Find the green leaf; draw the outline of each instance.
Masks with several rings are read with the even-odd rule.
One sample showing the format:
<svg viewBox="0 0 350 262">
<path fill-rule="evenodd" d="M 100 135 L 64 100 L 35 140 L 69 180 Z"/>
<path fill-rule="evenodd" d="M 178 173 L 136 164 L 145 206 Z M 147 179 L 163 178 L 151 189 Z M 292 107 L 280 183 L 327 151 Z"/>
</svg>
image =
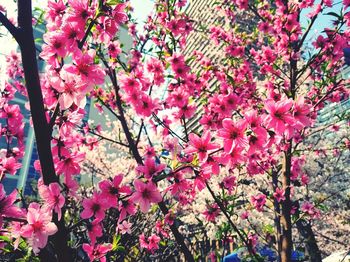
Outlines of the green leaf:
<svg viewBox="0 0 350 262">
<path fill-rule="evenodd" d="M 126 251 L 125 247 L 121 246 L 118 246 L 115 251 L 121 252 L 125 252 Z"/>
<path fill-rule="evenodd" d="M 9 242 L 8 243 L 12 241 L 6 236 L 0 236 L 0 240 L 5 242 Z"/>
<path fill-rule="evenodd" d="M 327 15 L 337 17 L 339 19 L 341 19 L 341 16 L 338 14 L 334 12 L 329 12 L 324 15 Z"/>
<path fill-rule="evenodd" d="M 119 248 L 119 242 L 121 238 L 121 235 L 114 235 L 113 238 L 112 246 L 112 250 L 115 251 Z"/>
<path fill-rule="evenodd" d="M 263 229 L 264 232 L 266 233 L 273 234 L 274 232 L 274 227 L 272 225 L 268 224 L 269 225 L 265 225 Z"/>
<path fill-rule="evenodd" d="M 111 5 L 116 5 L 122 2 L 123 1 L 117 0 L 108 0 L 106 3 L 106 5 L 113 6 Z"/>
</svg>

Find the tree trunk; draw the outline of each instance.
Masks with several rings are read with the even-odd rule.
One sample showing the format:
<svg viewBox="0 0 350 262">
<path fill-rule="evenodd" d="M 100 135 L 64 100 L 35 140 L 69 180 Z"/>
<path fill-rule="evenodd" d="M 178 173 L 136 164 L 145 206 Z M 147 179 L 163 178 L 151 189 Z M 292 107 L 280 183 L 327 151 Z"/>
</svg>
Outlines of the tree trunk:
<svg viewBox="0 0 350 262">
<path fill-rule="evenodd" d="M 291 257 L 293 245 L 292 238 L 291 213 L 291 207 L 292 207 L 290 191 L 290 186 L 291 164 L 292 155 L 291 153 L 292 147 L 292 143 L 293 142 L 289 141 L 289 147 L 285 155 L 285 168 L 282 176 L 282 184 L 285 191 L 285 201 L 282 202 L 282 212 L 281 216 L 282 232 L 280 238 L 281 248 L 281 252 L 280 256 L 281 258 L 281 262 L 291 262 Z"/>
<path fill-rule="evenodd" d="M 281 235 L 281 227 L 280 214 L 281 210 L 280 209 L 280 205 L 276 198 L 275 200 L 274 198 L 274 221 L 276 232 L 275 237 L 276 235 L 276 241 L 277 249 L 279 256 L 279 260 L 281 260 L 281 256 L 280 258 L 282 248 L 281 243 L 279 240 Z M 277 187 L 278 187 L 278 171 L 274 170 L 272 170 L 272 183 L 274 192 L 275 192 Z"/>
<path fill-rule="evenodd" d="M 298 219 L 296 223 L 296 225 L 300 234 L 306 241 L 306 248 L 308 252 L 310 257 L 309 260 L 311 262 L 317 262 L 322 261 L 321 253 L 318 247 L 317 242 L 310 223 L 307 221 L 303 219 Z"/>
<path fill-rule="evenodd" d="M 31 0 L 18 0 L 18 27 L 19 32 L 17 38 L 20 47 L 23 67 L 26 85 L 35 135 L 44 184 L 48 185 L 59 180 L 55 173 L 54 164 L 51 149 L 51 134 L 49 126 L 46 120 L 46 117 L 42 92 L 40 83 L 36 55 L 36 50 L 34 40 L 32 24 L 32 11 Z M 54 214 L 53 221 L 56 225 L 58 229 L 57 233 L 51 238 L 54 246 L 58 261 L 66 262 L 71 260 L 67 243 L 68 239 L 68 233 L 65 227 L 64 220 L 58 221 L 56 213 Z M 41 257 L 46 261 L 52 261 L 52 257 L 48 255 L 48 252 L 42 252 Z"/>
</svg>

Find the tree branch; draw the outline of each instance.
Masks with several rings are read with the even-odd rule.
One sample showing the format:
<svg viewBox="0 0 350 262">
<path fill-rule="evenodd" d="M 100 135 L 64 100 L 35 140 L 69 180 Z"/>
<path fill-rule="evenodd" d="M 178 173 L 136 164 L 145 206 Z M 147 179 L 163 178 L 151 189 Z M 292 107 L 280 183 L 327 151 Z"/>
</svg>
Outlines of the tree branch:
<svg viewBox="0 0 350 262">
<path fill-rule="evenodd" d="M 19 29 L 13 25 L 9 19 L 1 12 L 0 13 L 0 21 L 3 26 L 5 26 L 5 27 L 15 39 L 18 43 L 19 33 Z"/>
</svg>

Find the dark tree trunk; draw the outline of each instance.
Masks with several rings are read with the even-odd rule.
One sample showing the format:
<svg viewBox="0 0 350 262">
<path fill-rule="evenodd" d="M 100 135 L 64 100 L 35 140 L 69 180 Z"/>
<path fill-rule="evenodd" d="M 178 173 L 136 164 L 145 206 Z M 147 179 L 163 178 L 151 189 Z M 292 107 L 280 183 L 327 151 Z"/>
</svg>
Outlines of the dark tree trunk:
<svg viewBox="0 0 350 262">
<path fill-rule="evenodd" d="M 306 248 L 308 252 L 310 257 L 309 260 L 311 262 L 318 262 L 322 261 L 322 258 L 321 253 L 318 247 L 316 239 L 310 223 L 307 221 L 303 219 L 298 219 L 296 223 L 297 228 L 300 234 L 306 241 Z"/>
<path fill-rule="evenodd" d="M 39 77 L 36 55 L 36 51 L 33 34 L 32 23 L 32 8 L 30 0 L 18 0 L 18 31 L 17 40 L 20 47 L 27 91 L 28 95 L 32 119 L 33 123 L 39 158 L 42 171 L 43 180 L 46 186 L 59 180 L 55 173 L 54 164 L 51 149 L 51 134 L 49 126 L 46 119 L 43 97 Z M 53 220 L 57 226 L 58 230 L 56 234 L 51 238 L 58 261 L 66 262 L 71 260 L 69 255 L 69 251 L 67 243 L 68 239 L 68 234 L 63 219 L 59 222 L 55 213 Z M 48 252 L 42 252 L 41 257 L 47 261 L 52 261 L 52 257 L 48 256 Z"/>
<path fill-rule="evenodd" d="M 276 232 L 276 239 L 277 249 L 279 256 L 279 260 L 281 260 L 281 256 L 280 258 L 282 248 L 281 243 L 279 240 L 281 235 L 281 230 L 280 211 L 280 205 L 276 198 L 275 200 L 274 198 L 274 210 L 275 212 L 274 217 L 274 221 Z M 272 177 L 273 189 L 275 193 L 277 186 L 278 188 L 278 172 L 274 170 L 272 170 Z"/>
<path fill-rule="evenodd" d="M 291 262 L 291 257 L 293 245 L 292 238 L 291 212 L 292 205 L 291 201 L 290 188 L 291 162 L 292 156 L 291 149 L 292 151 L 292 144 L 289 140 L 289 148 L 285 154 L 285 168 L 282 176 L 282 184 L 285 191 L 285 199 L 282 203 L 282 211 L 281 218 L 282 230 L 280 238 L 281 248 L 281 252 L 280 256 L 281 258 L 281 262 Z"/>
</svg>

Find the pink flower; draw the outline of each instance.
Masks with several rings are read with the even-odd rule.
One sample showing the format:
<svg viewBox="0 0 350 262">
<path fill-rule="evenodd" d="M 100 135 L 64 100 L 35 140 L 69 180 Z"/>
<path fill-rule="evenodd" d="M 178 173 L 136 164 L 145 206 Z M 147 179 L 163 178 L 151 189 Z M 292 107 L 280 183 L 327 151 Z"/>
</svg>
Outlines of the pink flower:
<svg viewBox="0 0 350 262">
<path fill-rule="evenodd" d="M 113 179 L 113 181 L 109 180 L 104 180 L 100 182 L 99 183 L 99 187 L 102 192 L 101 193 L 101 197 L 106 200 L 107 205 L 111 207 L 116 207 L 118 203 L 118 198 L 120 194 L 131 194 L 131 190 L 129 186 L 122 186 L 120 185 L 123 179 L 123 175 L 121 174 L 116 176 Z"/>
<path fill-rule="evenodd" d="M 1 177 L 5 174 L 15 175 L 18 169 L 20 169 L 22 165 L 19 163 L 17 161 L 14 157 L 10 157 L 6 158 L 0 159 L 0 175 Z"/>
<path fill-rule="evenodd" d="M 146 249 L 152 253 L 160 247 L 158 245 L 160 241 L 160 237 L 155 234 L 152 234 L 149 238 L 148 236 L 147 240 L 144 234 L 142 234 L 139 236 L 140 246 L 141 248 L 145 248 Z"/>
<path fill-rule="evenodd" d="M 241 121 L 234 123 L 232 119 L 227 119 L 222 120 L 222 124 L 223 128 L 218 131 L 218 136 L 222 138 L 223 138 L 224 146 L 224 151 L 227 153 L 231 153 L 231 152 L 236 145 L 239 146 L 243 147 L 246 143 L 246 139 L 244 134 L 246 129 L 246 125 L 247 125 L 245 121 Z"/>
<path fill-rule="evenodd" d="M 216 217 L 220 214 L 220 210 L 218 205 L 215 203 L 211 205 L 207 205 L 206 209 L 203 213 L 203 214 L 207 220 L 207 221 L 214 222 L 215 222 Z"/>
<path fill-rule="evenodd" d="M 44 40 L 46 44 L 44 45 L 43 46 L 42 51 L 40 55 L 43 59 L 48 60 L 52 58 L 53 56 L 54 58 L 61 57 L 65 57 L 67 53 L 66 44 L 65 42 L 66 40 L 65 36 L 61 34 L 57 34 L 56 32 L 52 33 L 48 33 L 44 35 Z"/>
<path fill-rule="evenodd" d="M 240 216 L 241 218 L 241 219 L 245 220 L 249 218 L 249 214 L 250 215 L 248 211 L 243 211 Z"/>
<path fill-rule="evenodd" d="M 95 51 L 91 49 L 85 53 L 81 53 L 80 51 L 76 51 L 73 56 L 73 60 L 74 64 L 64 66 L 63 69 L 67 72 L 80 78 L 80 82 L 81 82 L 88 87 L 95 85 L 103 84 L 104 82 L 105 73 L 100 66 L 94 64 Z"/>
<path fill-rule="evenodd" d="M 51 212 L 48 208 L 44 207 L 41 208 L 38 203 L 33 202 L 28 206 L 27 220 L 28 224 L 24 225 L 21 229 L 21 236 L 28 239 L 28 243 L 32 246 L 34 253 L 39 253 L 40 249 L 45 247 L 48 240 L 48 236 L 55 234 L 57 232 L 57 228 L 55 224 L 51 222 L 52 216 Z"/>
<path fill-rule="evenodd" d="M 4 118 L 7 120 L 8 126 L 9 131 L 14 135 L 23 135 L 24 130 L 23 116 L 21 113 L 19 105 L 15 104 L 16 105 L 12 105 L 6 104 L 2 106 L 0 103 L 0 118 Z"/>
<path fill-rule="evenodd" d="M 40 196 L 42 197 L 49 209 L 54 210 L 58 215 L 58 220 L 62 219 L 61 218 L 61 209 L 64 205 L 65 201 L 65 199 L 61 193 L 60 191 L 60 187 L 58 183 L 52 183 L 48 186 L 47 186 L 42 183 L 38 182 L 38 188 Z"/>
<path fill-rule="evenodd" d="M 101 222 L 95 219 L 95 220 L 92 221 L 92 223 L 88 223 L 87 226 L 87 232 L 90 239 L 92 245 L 94 245 L 96 243 L 96 239 L 97 237 L 101 237 L 103 234 L 101 224 Z"/>
<path fill-rule="evenodd" d="M 48 0 L 48 5 L 46 13 L 46 17 L 51 21 L 54 21 L 59 18 L 58 17 L 63 15 L 65 13 L 66 7 L 62 0 L 56 1 L 50 0 L 49 2 Z"/>
<path fill-rule="evenodd" d="M 70 22 L 76 23 L 77 27 L 84 28 L 87 19 L 92 17 L 93 13 L 89 8 L 89 3 L 84 0 L 70 0 L 68 1 L 70 8 L 71 6 L 70 10 L 69 15 L 67 20 Z"/>
<path fill-rule="evenodd" d="M 305 103 L 304 99 L 302 98 L 300 98 L 295 102 L 293 110 L 293 115 L 296 121 L 296 123 L 295 124 L 298 129 L 300 129 L 304 127 L 310 126 L 312 122 L 310 115 L 311 111 L 311 106 Z"/>
<path fill-rule="evenodd" d="M 119 24 L 122 24 L 127 22 L 128 18 L 127 14 L 125 12 L 126 4 L 122 3 L 121 4 L 117 4 L 113 11 L 113 15 L 114 21 L 115 21 Z"/>
<path fill-rule="evenodd" d="M 125 219 L 128 214 L 130 215 L 134 215 L 136 212 L 136 208 L 134 202 L 130 199 L 129 199 L 125 201 L 120 201 L 119 207 L 118 209 L 120 213 L 119 217 L 119 221 L 121 221 Z"/>
<path fill-rule="evenodd" d="M 142 165 L 140 165 L 135 169 L 139 172 L 143 174 L 146 179 L 150 179 L 162 172 L 165 169 L 166 165 L 164 164 L 156 164 L 156 163 L 155 159 L 151 158 L 147 158 L 144 162 L 144 164 Z"/>
<path fill-rule="evenodd" d="M 257 211 L 262 212 L 263 210 L 263 208 L 266 202 L 266 196 L 263 194 L 259 194 L 255 196 L 253 196 L 251 197 L 251 201 L 253 205 L 254 205 L 257 210 Z"/>
<path fill-rule="evenodd" d="M 20 222 L 12 221 L 8 226 L 9 232 L 11 232 L 11 237 L 15 239 L 15 241 L 13 243 L 14 249 L 17 249 L 21 240 L 21 231 L 22 223 Z"/>
<path fill-rule="evenodd" d="M 186 65 L 184 56 L 179 54 L 173 54 L 173 55 L 169 60 L 170 63 L 173 71 L 174 71 L 176 77 L 186 78 L 187 75 L 190 69 L 189 66 Z"/>
<path fill-rule="evenodd" d="M 117 228 L 118 232 L 119 230 L 121 234 L 131 234 L 131 231 L 132 223 L 127 222 L 129 221 L 124 220 L 122 223 L 118 224 Z"/>
<path fill-rule="evenodd" d="M 160 240 L 160 236 L 159 238 L 156 234 L 152 234 L 148 239 L 149 245 L 148 243 L 148 248 L 153 251 L 154 250 L 158 249 L 158 244 Z"/>
<path fill-rule="evenodd" d="M 259 131 L 263 131 L 260 133 L 253 133 L 249 136 L 248 140 L 249 142 L 249 146 L 248 155 L 254 154 L 257 150 L 262 150 L 267 141 L 267 133 L 265 129 L 261 128 L 262 129 L 256 129 Z"/>
<path fill-rule="evenodd" d="M 303 203 L 301 207 L 301 210 L 310 216 L 311 218 L 316 219 L 320 217 L 320 210 L 316 208 L 313 204 L 307 201 Z"/>
<path fill-rule="evenodd" d="M 66 176 L 75 175 L 80 173 L 80 167 L 79 162 L 81 162 L 84 158 L 85 154 L 83 153 L 74 152 L 72 153 L 67 150 L 68 149 L 61 148 L 61 159 L 57 164 L 57 173 L 60 174 L 65 174 Z"/>
<path fill-rule="evenodd" d="M 143 248 L 148 249 L 148 243 L 146 238 L 144 234 L 142 233 L 139 237 L 140 247 Z"/>
<path fill-rule="evenodd" d="M 83 38 L 85 33 L 83 29 L 82 31 L 82 28 L 77 27 L 75 23 L 68 23 L 70 22 L 66 23 L 62 26 L 62 33 L 65 39 L 65 44 L 68 51 L 74 51 L 75 48 L 77 48 L 77 41 L 82 39 Z"/>
<path fill-rule="evenodd" d="M 83 247 L 83 249 L 87 254 L 91 261 L 95 261 L 106 262 L 106 255 L 111 249 L 112 251 L 112 244 L 96 245 L 90 245 L 86 243 L 84 243 L 82 247 Z"/>
<path fill-rule="evenodd" d="M 157 59 L 153 58 L 152 58 L 147 62 L 146 67 L 148 72 L 152 74 L 153 74 L 153 78 L 155 82 L 155 84 L 159 86 L 160 85 L 164 82 L 164 67 L 162 63 L 162 62 Z"/>
<path fill-rule="evenodd" d="M 201 165 L 201 167 L 203 174 L 213 174 L 218 175 L 220 172 L 220 166 L 218 161 L 220 157 L 208 156 L 208 158 L 206 162 Z"/>
<path fill-rule="evenodd" d="M 81 216 L 83 219 L 87 219 L 93 216 L 95 216 L 95 217 L 97 221 L 102 221 L 105 216 L 105 211 L 107 208 L 107 204 L 105 199 L 101 197 L 101 193 L 94 192 L 92 198 L 90 199 L 84 199 L 82 205 L 84 208 L 83 213 L 82 211 Z"/>
<path fill-rule="evenodd" d="M 188 190 L 190 187 L 191 186 L 188 180 L 186 179 L 184 179 L 183 175 L 180 170 L 180 172 L 175 173 L 173 177 L 173 184 L 168 187 L 166 191 L 170 190 L 170 193 L 174 196 L 180 193 L 180 192 L 184 192 Z"/>
<path fill-rule="evenodd" d="M 182 7 L 186 6 L 187 0 L 178 0 L 176 4 L 179 8 Z"/>
<path fill-rule="evenodd" d="M 140 180 L 135 180 L 134 182 L 135 190 L 136 190 L 133 195 L 132 194 L 131 200 L 136 203 L 139 203 L 141 211 L 145 213 L 149 210 L 151 202 L 152 203 L 158 203 L 162 201 L 162 197 L 157 187 L 154 183 L 150 182 L 146 184 L 147 183 L 144 183 Z"/>
<path fill-rule="evenodd" d="M 108 51 L 109 55 L 113 58 L 116 58 L 122 51 L 120 47 L 120 45 L 118 41 L 113 41 L 115 42 L 110 42 L 108 47 Z"/>
<path fill-rule="evenodd" d="M 234 146 L 231 151 L 230 153 L 224 153 L 222 154 L 220 159 L 220 163 L 226 165 L 231 168 L 233 168 L 237 165 L 241 163 L 245 158 L 243 154 L 242 155 L 243 148 L 239 146 Z"/>
<path fill-rule="evenodd" d="M 52 87 L 60 93 L 59 96 L 58 101 L 62 110 L 66 109 L 72 106 L 73 103 L 82 109 L 85 105 L 85 97 L 86 93 L 84 90 L 85 86 L 81 83 L 77 81 L 77 77 L 71 74 L 69 74 L 65 71 L 62 71 L 60 77 L 56 76 L 50 77 L 49 81 Z"/>
<path fill-rule="evenodd" d="M 151 116 L 152 113 L 156 113 L 158 109 L 158 99 L 153 99 L 148 95 L 142 93 L 140 97 L 140 99 L 137 104 L 134 105 L 135 109 L 135 110 L 140 116 L 147 117 Z"/>
<path fill-rule="evenodd" d="M 208 154 L 209 152 L 219 148 L 219 144 L 212 143 L 210 142 L 211 138 L 210 132 L 208 131 L 207 131 L 202 134 L 202 138 L 193 133 L 189 134 L 189 147 L 186 148 L 185 152 L 188 154 L 193 153 L 197 151 L 200 162 L 206 162 L 208 158 Z"/>
<path fill-rule="evenodd" d="M 293 100 L 284 100 L 277 102 L 273 101 L 269 100 L 271 101 L 267 101 L 265 106 L 267 111 L 269 114 L 266 118 L 266 123 L 268 128 L 274 128 L 274 129 L 278 134 L 282 134 L 287 128 L 287 125 L 293 125 L 295 121 L 295 120 L 292 116 L 290 110 L 293 104 Z"/>
<path fill-rule="evenodd" d="M 301 177 L 302 186 L 303 184 L 304 186 L 308 184 L 309 182 L 309 178 L 306 174 L 302 174 Z"/>
<path fill-rule="evenodd" d="M 6 193 L 2 184 L 0 184 L 0 228 L 2 227 L 3 217 L 8 217 L 17 218 L 21 216 L 22 212 L 20 208 L 15 205 L 14 204 L 15 200 L 16 202 L 17 190 L 14 190 L 10 195 L 6 196 Z"/>
<path fill-rule="evenodd" d="M 176 217 L 175 218 L 175 214 L 173 212 L 169 212 L 169 213 L 165 215 L 164 222 L 166 225 L 173 225 L 174 222 Z"/>
<path fill-rule="evenodd" d="M 284 190 L 277 187 L 275 192 L 273 194 L 274 198 L 279 202 L 284 201 L 285 199 L 285 192 Z"/>
<path fill-rule="evenodd" d="M 229 176 L 224 178 L 221 184 L 223 188 L 227 189 L 229 192 L 230 194 L 233 190 L 237 185 L 237 178 L 234 176 Z"/>
</svg>

